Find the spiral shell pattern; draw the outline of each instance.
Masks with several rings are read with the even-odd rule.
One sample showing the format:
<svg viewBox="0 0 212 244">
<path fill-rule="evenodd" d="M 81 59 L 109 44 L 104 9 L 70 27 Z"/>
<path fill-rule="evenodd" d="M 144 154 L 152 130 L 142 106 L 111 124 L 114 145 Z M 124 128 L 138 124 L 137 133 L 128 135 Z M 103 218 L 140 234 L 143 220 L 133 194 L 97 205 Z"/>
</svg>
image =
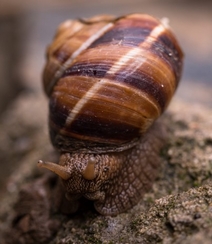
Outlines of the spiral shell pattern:
<svg viewBox="0 0 212 244">
<path fill-rule="evenodd" d="M 183 55 L 182 51 L 174 35 L 165 21 L 160 21 L 148 15 L 132 14 L 116 18 L 109 16 L 97 16 L 87 20 L 81 20 L 67 21 L 60 26 L 52 43 L 47 50 L 47 63 L 44 70 L 43 77 L 44 89 L 50 98 L 49 115 L 50 134 L 53 145 L 62 151 L 84 150 L 93 152 L 98 151 L 118 151 L 132 146 L 136 141 L 162 113 L 169 103 L 176 89 L 181 76 Z"/>
</svg>

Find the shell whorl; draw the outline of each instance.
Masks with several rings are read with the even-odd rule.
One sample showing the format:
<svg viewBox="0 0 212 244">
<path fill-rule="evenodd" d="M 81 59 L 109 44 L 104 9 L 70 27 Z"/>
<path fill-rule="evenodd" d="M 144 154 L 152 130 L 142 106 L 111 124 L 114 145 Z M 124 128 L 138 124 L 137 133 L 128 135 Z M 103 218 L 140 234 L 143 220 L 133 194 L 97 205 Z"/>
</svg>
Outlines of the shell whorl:
<svg viewBox="0 0 212 244">
<path fill-rule="evenodd" d="M 139 136 L 147 130 L 154 120 L 158 118 L 167 106 L 175 91 L 181 76 L 183 53 L 169 27 L 162 22 L 148 15 L 132 14 L 118 18 L 114 18 L 110 16 L 100 16 L 87 20 L 68 21 L 60 26 L 53 42 L 48 49 L 47 56 L 48 61 L 45 67 L 43 76 L 44 88 L 50 99 L 50 133 L 53 144 L 63 151 L 83 150 L 92 151 L 116 151 L 131 147 Z"/>
</svg>

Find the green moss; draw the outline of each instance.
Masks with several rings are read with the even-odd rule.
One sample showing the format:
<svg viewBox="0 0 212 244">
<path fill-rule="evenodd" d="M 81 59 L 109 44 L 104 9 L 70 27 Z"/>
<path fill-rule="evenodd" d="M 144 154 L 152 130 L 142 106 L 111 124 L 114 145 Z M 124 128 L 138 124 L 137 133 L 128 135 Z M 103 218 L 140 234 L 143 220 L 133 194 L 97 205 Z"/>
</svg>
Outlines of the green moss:
<svg viewBox="0 0 212 244">
<path fill-rule="evenodd" d="M 138 230 L 138 226 L 140 225 L 140 221 L 142 221 L 140 219 L 137 219 L 133 220 L 131 223 L 130 221 L 129 227 L 130 231 L 134 231 L 133 232 Z"/>
<path fill-rule="evenodd" d="M 86 236 L 85 240 L 88 241 L 90 242 L 88 243 L 98 244 L 102 244 L 103 242 L 98 238 L 93 235 L 89 235 L 87 236 Z"/>
</svg>

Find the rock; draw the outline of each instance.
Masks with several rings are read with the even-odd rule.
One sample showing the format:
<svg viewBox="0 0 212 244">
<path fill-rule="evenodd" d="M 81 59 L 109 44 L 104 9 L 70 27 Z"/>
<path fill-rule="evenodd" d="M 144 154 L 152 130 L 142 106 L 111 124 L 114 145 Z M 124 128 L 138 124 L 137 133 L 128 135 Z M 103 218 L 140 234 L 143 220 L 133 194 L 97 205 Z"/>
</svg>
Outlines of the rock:
<svg viewBox="0 0 212 244">
<path fill-rule="evenodd" d="M 0 217 L 1 243 L 124 243 L 200 243 L 211 243 L 212 239 L 211 229 L 212 225 L 212 185 L 211 181 L 212 167 L 212 114 L 210 109 L 197 105 L 187 103 L 181 100 L 174 100 L 169 109 L 161 119 L 168 129 L 169 133 L 169 138 L 161 153 L 163 162 L 158 176 L 152 188 L 135 207 L 127 212 L 114 217 L 107 217 L 99 215 L 94 209 L 91 202 L 83 204 L 80 212 L 73 215 L 64 215 L 54 210 L 57 203 L 55 196 L 57 178 L 36 168 L 36 162 L 40 159 L 48 159 L 57 160 L 58 156 L 54 151 L 48 139 L 46 115 L 47 102 L 44 97 L 38 94 L 32 94 L 24 93 L 19 96 L 14 103 L 3 115 L 1 119 L 1 129 L 3 133 L 0 140 L 1 160 L 12 167 L 13 171 L 6 185 L 7 189 L 1 196 Z"/>
</svg>

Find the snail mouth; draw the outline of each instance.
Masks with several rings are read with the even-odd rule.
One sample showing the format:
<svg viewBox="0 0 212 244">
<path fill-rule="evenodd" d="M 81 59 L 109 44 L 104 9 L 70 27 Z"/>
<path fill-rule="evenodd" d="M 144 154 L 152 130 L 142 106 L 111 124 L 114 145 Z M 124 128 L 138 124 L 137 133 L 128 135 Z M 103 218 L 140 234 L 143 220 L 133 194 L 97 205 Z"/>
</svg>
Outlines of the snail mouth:
<svg viewBox="0 0 212 244">
<path fill-rule="evenodd" d="M 71 202 L 78 200 L 82 198 L 86 198 L 86 199 L 94 201 L 95 200 L 97 200 L 103 202 L 105 198 L 105 194 L 104 192 L 97 189 L 96 191 L 87 192 L 85 193 L 73 192 L 69 192 L 65 194 L 66 199 Z"/>
<path fill-rule="evenodd" d="M 95 190 L 97 191 L 91 192 L 89 194 L 89 192 L 83 195 L 83 196 L 89 200 L 94 200 L 103 201 L 105 198 L 105 193 L 99 190 Z"/>
</svg>

